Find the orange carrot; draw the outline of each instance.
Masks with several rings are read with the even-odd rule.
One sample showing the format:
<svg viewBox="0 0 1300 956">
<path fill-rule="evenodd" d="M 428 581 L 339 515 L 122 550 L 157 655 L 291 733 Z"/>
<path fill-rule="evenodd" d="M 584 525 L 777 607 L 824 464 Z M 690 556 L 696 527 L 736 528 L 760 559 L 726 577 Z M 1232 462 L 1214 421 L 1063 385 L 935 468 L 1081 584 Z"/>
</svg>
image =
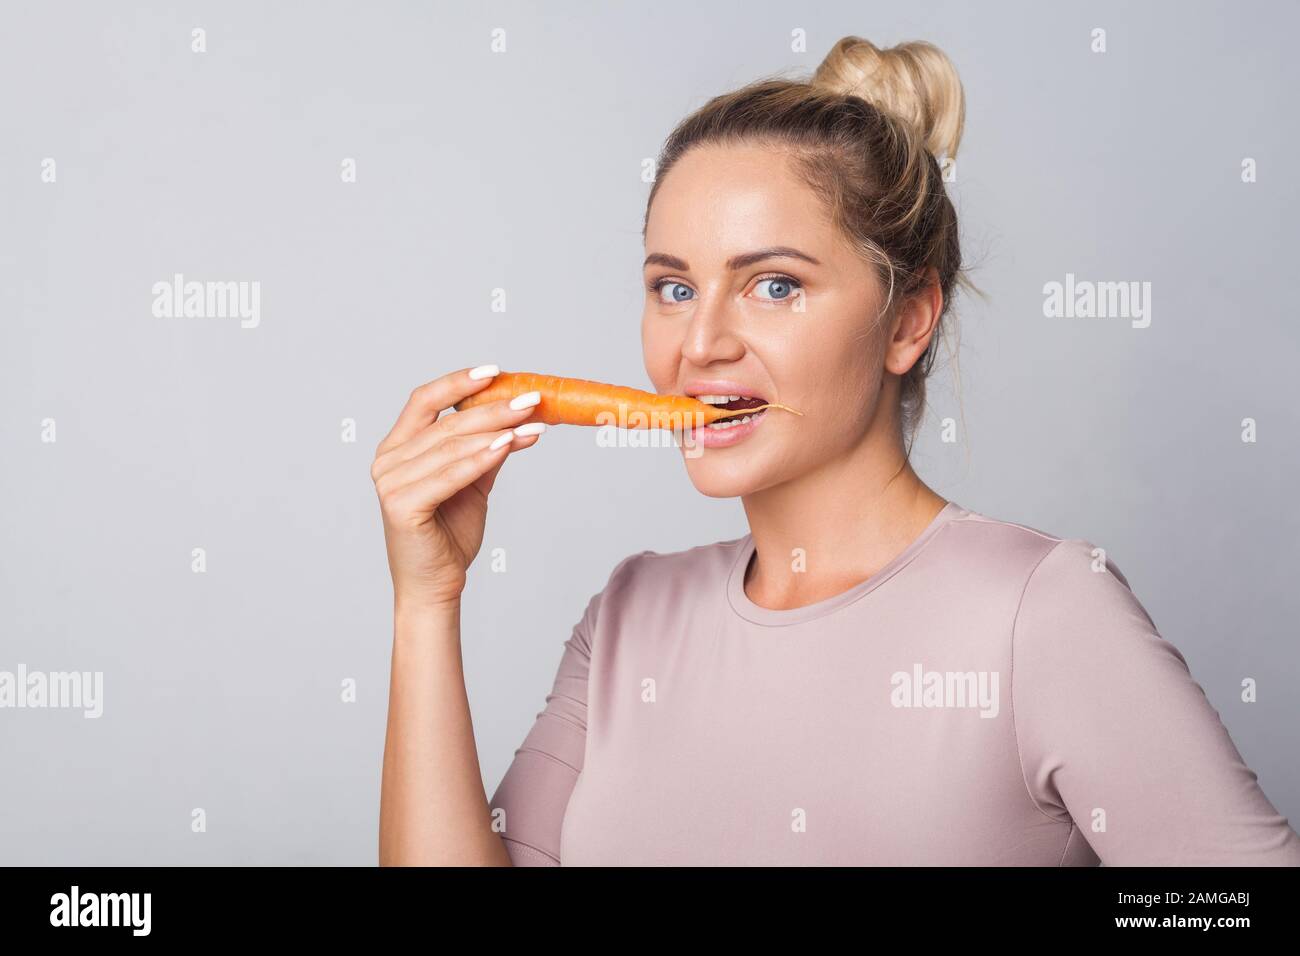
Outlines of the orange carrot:
<svg viewBox="0 0 1300 956">
<path fill-rule="evenodd" d="M 800 414 L 784 405 L 766 404 L 752 408 L 726 409 L 685 396 L 656 394 L 628 387 L 610 385 L 592 381 L 531 373 L 499 373 L 489 386 L 462 401 L 456 408 L 462 411 L 481 404 L 510 398 L 532 391 L 540 392 L 541 400 L 529 421 L 539 421 L 549 425 L 562 424 L 591 426 L 614 425 L 627 428 L 659 428 L 673 430 L 693 427 L 770 408 L 778 408 Z"/>
</svg>

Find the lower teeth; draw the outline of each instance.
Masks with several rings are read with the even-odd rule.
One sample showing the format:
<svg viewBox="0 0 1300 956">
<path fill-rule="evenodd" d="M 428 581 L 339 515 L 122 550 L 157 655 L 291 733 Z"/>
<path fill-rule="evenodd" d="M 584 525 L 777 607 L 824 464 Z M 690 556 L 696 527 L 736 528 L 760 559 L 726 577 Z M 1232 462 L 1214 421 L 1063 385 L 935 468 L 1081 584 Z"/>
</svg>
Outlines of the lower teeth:
<svg viewBox="0 0 1300 956">
<path fill-rule="evenodd" d="M 755 416 L 751 415 L 747 415 L 737 419 L 726 419 L 706 425 L 709 429 L 716 430 L 725 430 L 751 421 Z"/>
</svg>

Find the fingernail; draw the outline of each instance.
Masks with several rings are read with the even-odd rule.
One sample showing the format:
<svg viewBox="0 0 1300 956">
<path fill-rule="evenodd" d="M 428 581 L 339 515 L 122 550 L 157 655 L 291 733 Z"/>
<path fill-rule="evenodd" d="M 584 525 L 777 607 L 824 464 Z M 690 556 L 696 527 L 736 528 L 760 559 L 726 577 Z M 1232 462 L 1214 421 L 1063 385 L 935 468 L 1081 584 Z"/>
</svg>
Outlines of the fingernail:
<svg viewBox="0 0 1300 956">
<path fill-rule="evenodd" d="M 499 367 L 494 364 L 477 366 L 469 371 L 469 377 L 473 380 L 478 380 L 493 377 L 499 374 Z"/>
<path fill-rule="evenodd" d="M 531 422 L 520 426 L 514 429 L 513 435 L 520 437 L 526 437 L 535 435 L 539 435 L 546 430 L 546 424 L 539 422 Z"/>
<path fill-rule="evenodd" d="M 520 395 L 511 400 L 509 407 L 515 410 L 521 410 L 539 404 L 541 399 L 540 391 L 531 391 Z"/>
<path fill-rule="evenodd" d="M 495 438 L 489 447 L 490 450 L 496 450 L 500 448 L 511 441 L 514 436 L 514 433 L 508 431 Z"/>
</svg>

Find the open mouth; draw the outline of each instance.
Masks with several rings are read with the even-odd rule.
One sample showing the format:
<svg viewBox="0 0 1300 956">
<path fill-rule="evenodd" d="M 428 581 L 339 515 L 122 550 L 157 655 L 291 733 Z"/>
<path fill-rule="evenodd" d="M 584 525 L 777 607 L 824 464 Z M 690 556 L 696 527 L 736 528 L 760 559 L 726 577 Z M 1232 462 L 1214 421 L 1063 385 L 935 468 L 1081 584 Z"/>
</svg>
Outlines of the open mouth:
<svg viewBox="0 0 1300 956">
<path fill-rule="evenodd" d="M 712 394 L 701 394 L 693 397 L 704 403 L 731 411 L 741 412 L 745 409 L 758 408 L 768 404 L 762 397 Z M 766 409 L 749 414 L 737 414 L 714 422 L 704 427 L 713 431 L 725 431 L 754 421 L 766 414 Z"/>
</svg>

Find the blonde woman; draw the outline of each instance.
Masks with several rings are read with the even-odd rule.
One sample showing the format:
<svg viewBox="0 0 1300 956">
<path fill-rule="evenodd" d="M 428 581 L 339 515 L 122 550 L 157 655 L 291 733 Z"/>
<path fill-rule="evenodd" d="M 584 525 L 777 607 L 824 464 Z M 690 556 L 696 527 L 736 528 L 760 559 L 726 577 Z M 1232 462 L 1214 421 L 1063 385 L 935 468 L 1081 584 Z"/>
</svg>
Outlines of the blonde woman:
<svg viewBox="0 0 1300 956">
<path fill-rule="evenodd" d="M 804 412 L 799 418 L 770 411 L 701 433 L 705 454 L 683 456 L 692 483 L 705 496 L 742 498 L 750 533 L 670 555 L 643 551 L 619 562 L 566 641 L 550 695 L 491 800 L 482 785 L 460 660 L 459 598 L 483 534 L 488 495 L 505 458 L 538 442 L 543 426 L 527 423 L 537 394 L 448 414 L 455 404 L 492 382 L 496 366 L 456 371 L 416 390 L 373 462 L 395 591 L 395 629 L 379 852 L 383 864 L 780 864 L 955 865 L 1300 864 L 1300 839 L 1263 793 L 1177 649 L 1161 637 L 1120 572 L 1082 539 L 1065 539 L 970 511 L 930 490 L 909 464 L 910 438 L 924 403 L 924 386 L 962 269 L 957 218 L 942 181 L 940 159 L 956 155 L 963 128 L 963 90 L 949 58 L 926 42 L 882 49 L 853 36 L 839 42 L 809 81 L 766 80 L 714 99 L 683 121 L 664 145 L 645 220 L 643 359 L 655 389 L 716 402 L 782 402 Z"/>
</svg>

